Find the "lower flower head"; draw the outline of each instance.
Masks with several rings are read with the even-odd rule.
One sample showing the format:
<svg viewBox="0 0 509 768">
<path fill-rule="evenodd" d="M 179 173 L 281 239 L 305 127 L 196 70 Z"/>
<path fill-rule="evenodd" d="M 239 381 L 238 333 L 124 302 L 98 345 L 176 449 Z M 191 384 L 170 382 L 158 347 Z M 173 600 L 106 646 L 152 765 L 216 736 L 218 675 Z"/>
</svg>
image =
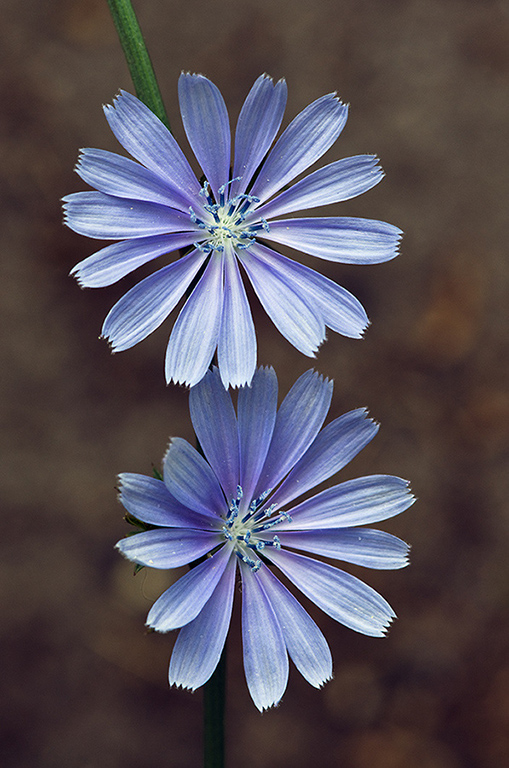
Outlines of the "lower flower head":
<svg viewBox="0 0 509 768">
<path fill-rule="evenodd" d="M 298 498 L 339 471 L 373 438 L 379 428 L 362 409 L 351 411 L 322 428 L 330 403 L 333 384 L 312 371 L 302 374 L 277 410 L 277 379 L 272 368 L 257 369 L 250 387 L 240 388 L 236 410 L 216 368 L 190 391 L 190 415 L 204 456 L 183 439 L 173 438 L 164 460 L 164 480 L 133 474 L 121 474 L 120 499 L 130 517 L 148 529 L 122 540 L 116 546 L 127 558 L 140 565 L 166 569 L 193 563 L 193 567 L 159 597 L 148 614 L 147 625 L 161 632 L 180 629 L 170 662 L 169 683 L 193 690 L 207 682 L 217 665 L 229 630 L 237 573 L 242 580 L 242 631 L 246 680 L 255 705 L 261 710 L 279 703 L 287 684 L 289 656 L 309 683 L 318 688 L 332 676 L 332 662 L 329 647 L 318 626 L 274 572 L 277 568 L 303 594 L 340 623 L 366 635 L 383 636 L 396 614 L 380 595 L 357 578 L 303 552 L 375 568 L 401 568 L 407 564 L 408 545 L 386 532 L 358 526 L 387 519 L 407 509 L 414 501 L 406 481 L 394 476 L 376 475 L 346 481 L 299 502 Z"/>
</svg>

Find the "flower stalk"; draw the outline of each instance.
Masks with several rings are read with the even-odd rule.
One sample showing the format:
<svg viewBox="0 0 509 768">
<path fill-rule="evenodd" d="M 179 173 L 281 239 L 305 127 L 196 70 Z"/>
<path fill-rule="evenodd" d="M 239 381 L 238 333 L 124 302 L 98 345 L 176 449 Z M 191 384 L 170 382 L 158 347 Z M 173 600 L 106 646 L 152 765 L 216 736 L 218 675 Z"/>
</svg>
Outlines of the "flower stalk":
<svg viewBox="0 0 509 768">
<path fill-rule="evenodd" d="M 204 686 L 203 698 L 204 714 L 204 768 L 223 768 L 225 763 L 224 724 L 224 718 L 226 694 L 226 645 L 222 653 L 219 663 L 211 677 Z"/>
<path fill-rule="evenodd" d="M 170 129 L 170 126 L 153 67 L 136 15 L 130 0 L 107 0 L 108 4 L 129 69 L 136 92 L 138 98 Z"/>
<path fill-rule="evenodd" d="M 108 4 L 124 53 L 138 98 L 171 130 L 170 126 L 153 67 L 138 21 L 130 0 L 108 0 Z M 225 648 L 217 668 L 204 689 L 204 768 L 224 768 L 224 723 L 226 652 Z"/>
</svg>

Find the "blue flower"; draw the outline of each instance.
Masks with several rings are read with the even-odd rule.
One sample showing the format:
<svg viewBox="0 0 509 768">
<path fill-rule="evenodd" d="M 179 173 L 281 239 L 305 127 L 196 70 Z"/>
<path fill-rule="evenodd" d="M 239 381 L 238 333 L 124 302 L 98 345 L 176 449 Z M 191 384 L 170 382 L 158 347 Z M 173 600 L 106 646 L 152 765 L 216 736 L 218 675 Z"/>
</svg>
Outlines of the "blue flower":
<svg viewBox="0 0 509 768">
<path fill-rule="evenodd" d="M 378 427 L 362 409 L 350 411 L 321 429 L 330 405 L 333 384 L 310 369 L 299 378 L 277 410 L 277 378 L 272 368 L 258 368 L 250 387 L 240 388 L 236 411 L 215 367 L 190 392 L 190 416 L 205 458 L 184 439 L 173 437 L 164 460 L 164 481 L 137 474 L 121 474 L 120 500 L 129 514 L 150 528 L 120 541 L 116 548 L 136 564 L 164 569 L 199 562 L 159 597 L 148 614 L 147 625 L 162 632 L 181 628 L 173 650 L 169 671 L 169 683 L 193 690 L 204 684 L 214 671 L 224 646 L 230 622 L 238 567 L 242 584 L 242 632 L 245 674 L 251 696 L 260 711 L 278 703 L 286 689 L 288 674 L 288 655 L 311 686 L 320 687 L 332 674 L 331 652 L 322 633 L 308 613 L 272 571 L 275 565 L 301 592 L 335 620 L 365 635 L 382 636 L 396 614 L 380 595 L 357 578 L 325 562 L 299 553 L 303 552 L 385 570 L 407 565 L 408 545 L 386 532 L 357 526 L 394 517 L 414 503 L 406 481 L 394 476 L 374 475 L 343 482 L 299 502 L 295 500 L 342 469 L 377 434 Z"/>
<path fill-rule="evenodd" d="M 82 149 L 76 172 L 97 191 L 75 193 L 64 198 L 66 224 L 78 233 L 97 239 L 118 240 L 76 265 L 72 271 L 82 286 L 95 287 L 110 285 L 147 262 L 181 248 L 189 252 L 139 282 L 116 303 L 106 318 L 101 332 L 115 351 L 128 349 L 146 337 L 165 320 L 187 291 L 191 291 L 173 327 L 166 353 L 166 380 L 193 386 L 203 378 L 216 350 L 220 374 L 225 387 L 249 384 L 256 368 L 256 338 L 252 316 L 239 266 L 244 270 L 261 304 L 281 333 L 299 350 L 312 358 L 325 337 L 327 327 L 348 337 L 359 338 L 369 323 L 360 301 L 331 280 L 275 251 L 266 243 L 287 246 L 322 259 L 353 264 L 371 264 L 388 260 L 396 256 L 401 230 L 381 221 L 346 217 L 280 218 L 287 214 L 349 199 L 373 187 L 384 175 L 374 155 L 348 157 L 320 168 L 287 189 L 287 185 L 319 159 L 333 144 L 346 124 L 348 107 L 331 93 L 310 104 L 291 122 L 270 151 L 283 117 L 288 92 L 283 79 L 275 84 L 265 74 L 256 80 L 242 107 L 235 133 L 235 157 L 230 175 L 231 134 L 225 102 L 215 84 L 201 75 L 182 74 L 179 81 L 180 108 L 187 137 L 206 180 L 201 185 L 174 138 L 153 113 L 135 97 L 121 90 L 113 106 L 105 106 L 105 115 L 115 136 L 136 161 L 100 149 Z"/>
</svg>

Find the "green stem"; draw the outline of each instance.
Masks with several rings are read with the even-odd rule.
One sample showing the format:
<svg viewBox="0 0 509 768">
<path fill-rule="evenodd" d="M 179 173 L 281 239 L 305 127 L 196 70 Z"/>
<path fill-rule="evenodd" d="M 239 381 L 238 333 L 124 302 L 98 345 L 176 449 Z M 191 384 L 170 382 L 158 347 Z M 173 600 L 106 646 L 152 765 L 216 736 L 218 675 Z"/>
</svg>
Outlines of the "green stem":
<svg viewBox="0 0 509 768">
<path fill-rule="evenodd" d="M 203 697 L 204 701 L 204 768 L 224 768 L 225 761 L 224 732 L 225 691 L 226 683 L 226 646 L 225 644 L 219 663 L 209 681 L 205 684 Z"/>
<path fill-rule="evenodd" d="M 124 53 L 138 98 L 148 106 L 166 126 L 170 128 L 168 119 L 149 54 L 144 41 L 138 21 L 130 0 L 107 0 L 108 4 Z"/>
<path fill-rule="evenodd" d="M 151 61 L 133 8 L 130 0 L 107 0 L 124 53 L 138 98 L 149 107 L 170 130 L 169 123 Z M 204 687 L 204 768 L 224 768 L 224 721 L 226 670 L 226 647 L 215 671 Z"/>
</svg>

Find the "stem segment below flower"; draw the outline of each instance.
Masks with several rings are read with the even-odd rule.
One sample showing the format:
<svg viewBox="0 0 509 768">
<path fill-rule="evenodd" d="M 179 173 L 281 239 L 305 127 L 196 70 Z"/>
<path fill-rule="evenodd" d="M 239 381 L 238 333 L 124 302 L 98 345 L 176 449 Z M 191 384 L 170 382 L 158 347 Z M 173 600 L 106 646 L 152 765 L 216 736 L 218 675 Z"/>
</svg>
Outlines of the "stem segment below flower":
<svg viewBox="0 0 509 768">
<path fill-rule="evenodd" d="M 138 21 L 130 0 L 107 0 L 108 4 L 125 56 L 135 88 L 137 97 L 170 129 L 169 122 L 162 99 L 153 67 Z"/>
</svg>

